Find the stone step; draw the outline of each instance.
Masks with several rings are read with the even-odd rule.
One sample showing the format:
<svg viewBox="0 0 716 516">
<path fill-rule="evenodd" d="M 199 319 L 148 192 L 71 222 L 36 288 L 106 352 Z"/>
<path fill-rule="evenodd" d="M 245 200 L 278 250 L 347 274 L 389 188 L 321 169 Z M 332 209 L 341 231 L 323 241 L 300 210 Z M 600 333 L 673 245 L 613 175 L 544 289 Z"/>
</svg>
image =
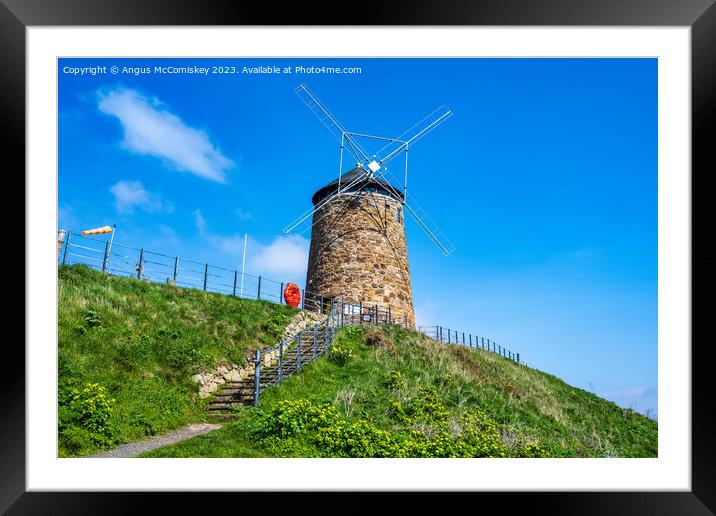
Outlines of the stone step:
<svg viewBox="0 0 716 516">
<path fill-rule="evenodd" d="M 228 381 L 221 385 L 213 394 L 207 407 L 206 414 L 213 418 L 223 418 L 232 419 L 239 416 L 229 411 L 232 407 L 253 405 L 255 389 L 255 373 L 252 367 L 248 373 L 247 377 L 239 381 Z M 326 348 L 329 343 L 325 342 L 325 335 L 320 334 L 325 328 L 304 331 L 301 343 L 300 354 L 296 340 L 291 340 L 289 346 L 282 351 L 282 379 L 288 378 L 291 374 L 298 372 L 299 356 L 301 367 L 305 366 L 315 359 L 324 356 Z M 266 366 L 261 363 L 259 388 L 260 392 L 269 386 L 278 384 L 279 373 L 278 356 L 272 358 L 271 365 Z M 314 336 L 316 336 L 315 349 L 316 353 L 314 358 Z"/>
<path fill-rule="evenodd" d="M 253 402 L 253 399 L 249 400 L 243 400 L 243 402 L 225 403 L 217 403 L 211 404 L 209 408 L 206 410 L 228 409 L 230 409 L 235 406 L 240 405 L 246 405 L 247 403 L 245 402 Z"/>
</svg>

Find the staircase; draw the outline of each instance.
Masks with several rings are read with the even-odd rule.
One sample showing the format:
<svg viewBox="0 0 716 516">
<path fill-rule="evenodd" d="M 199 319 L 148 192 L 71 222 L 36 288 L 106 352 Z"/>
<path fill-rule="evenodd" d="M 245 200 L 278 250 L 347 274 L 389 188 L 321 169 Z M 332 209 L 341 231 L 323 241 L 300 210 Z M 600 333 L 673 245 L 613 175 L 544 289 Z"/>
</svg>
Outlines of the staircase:
<svg viewBox="0 0 716 516">
<path fill-rule="evenodd" d="M 207 408 L 207 415 L 220 418 L 229 418 L 236 417 L 235 407 L 246 406 L 255 406 L 259 403 L 256 398 L 257 390 L 259 394 L 268 386 L 279 383 L 288 376 L 298 371 L 309 362 L 326 354 L 336 328 L 336 321 L 334 317 L 329 317 L 270 348 L 257 351 L 254 368 L 245 379 L 238 381 L 230 381 L 225 383 L 214 395 Z M 256 378 L 258 373 L 258 383 Z"/>
</svg>

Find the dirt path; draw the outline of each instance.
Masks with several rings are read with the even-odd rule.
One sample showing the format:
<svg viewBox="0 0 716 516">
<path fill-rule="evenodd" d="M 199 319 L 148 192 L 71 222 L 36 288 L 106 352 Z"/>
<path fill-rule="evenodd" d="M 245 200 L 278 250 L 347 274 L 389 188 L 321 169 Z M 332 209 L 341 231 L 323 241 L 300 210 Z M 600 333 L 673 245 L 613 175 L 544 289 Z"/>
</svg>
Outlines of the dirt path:
<svg viewBox="0 0 716 516">
<path fill-rule="evenodd" d="M 111 450 L 97 454 L 88 456 L 88 458 L 125 458 L 130 457 L 164 446 L 185 440 L 200 435 L 204 434 L 222 427 L 222 424 L 198 423 L 190 424 L 164 435 L 155 437 L 145 441 L 126 444 Z"/>
</svg>

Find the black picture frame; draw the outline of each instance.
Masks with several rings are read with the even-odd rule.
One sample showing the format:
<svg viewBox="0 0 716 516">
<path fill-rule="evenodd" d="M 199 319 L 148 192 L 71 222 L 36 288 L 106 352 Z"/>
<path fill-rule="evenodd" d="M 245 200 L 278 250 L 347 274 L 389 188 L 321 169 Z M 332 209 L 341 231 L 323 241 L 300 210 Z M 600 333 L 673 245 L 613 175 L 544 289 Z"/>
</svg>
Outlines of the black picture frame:
<svg viewBox="0 0 716 516">
<path fill-rule="evenodd" d="M 683 342 L 685 351 L 691 343 L 692 362 L 692 490 L 688 492 L 609 492 L 493 493 L 467 494 L 484 502 L 493 497 L 502 508 L 533 513 L 567 514 L 714 514 L 716 510 L 716 430 L 711 365 L 708 355 L 711 342 L 707 324 L 709 298 L 716 285 L 716 239 L 705 238 L 713 209 L 705 179 L 716 167 L 712 149 L 714 145 L 716 74 L 716 9 L 713 0 L 601 0 L 493 0 L 489 1 L 435 0 L 405 3 L 394 0 L 367 4 L 349 15 L 338 15 L 343 9 L 310 9 L 305 3 L 288 3 L 279 7 L 269 2 L 216 0 L 212 2 L 180 0 L 0 0 L 0 110 L 4 164 L 14 157 L 15 169 L 25 171 L 25 30 L 27 26 L 140 25 L 347 25 L 474 25 L 585 26 L 690 26 L 692 42 L 692 343 Z M 165 510 L 179 503 L 185 513 L 195 505 L 211 511 L 211 503 L 223 511 L 228 503 L 236 503 L 236 496 L 211 494 L 196 500 L 183 493 L 27 493 L 25 487 L 25 378 L 24 353 L 16 339 L 5 338 L 4 362 L 13 366 L 3 368 L 0 410 L 0 510 L 9 514 L 125 514 L 149 507 L 147 497 L 159 499 Z M 16 236 L 13 240 L 14 251 L 0 256 L 5 271 L 15 271 L 9 281 L 14 292 L 25 292 L 18 270 L 31 274 L 24 266 L 24 246 L 20 249 Z M 352 493 L 336 508 L 327 503 L 325 512 L 363 512 L 374 509 L 373 495 Z M 3 221 L 18 220 L 19 206 L 2 202 Z M 278 511 L 297 496 L 275 493 L 270 497 Z M 414 493 L 402 498 L 422 504 L 423 495 Z M 16 188 L 24 191 L 24 175 L 15 174 Z M 456 511 L 462 500 L 457 498 L 449 506 Z M 25 303 L 14 302 L 17 312 Z M 18 354 L 11 360 L 9 350 Z M 6 311 L 6 320 L 14 320 Z M 310 512 L 324 512 L 319 507 Z M 702 239 L 695 238 L 700 229 Z"/>
</svg>

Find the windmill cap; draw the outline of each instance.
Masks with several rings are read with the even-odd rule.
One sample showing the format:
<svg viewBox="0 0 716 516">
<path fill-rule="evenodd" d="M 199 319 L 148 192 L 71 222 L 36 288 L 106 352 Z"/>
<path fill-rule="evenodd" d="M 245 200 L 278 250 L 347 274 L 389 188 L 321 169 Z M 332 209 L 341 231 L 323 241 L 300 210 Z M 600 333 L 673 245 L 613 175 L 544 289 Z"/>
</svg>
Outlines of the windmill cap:
<svg viewBox="0 0 716 516">
<path fill-rule="evenodd" d="M 371 175 L 359 180 L 351 187 L 350 191 L 356 191 L 361 188 L 369 188 L 374 187 L 376 192 L 380 193 L 402 202 L 403 196 L 402 189 L 375 176 Z M 337 178 L 316 191 L 312 198 L 312 202 L 315 206 L 322 200 L 338 191 L 339 178 Z M 344 188 L 362 176 L 367 174 L 366 169 L 359 165 L 348 172 L 341 175 L 340 180 L 341 188 Z"/>
</svg>

